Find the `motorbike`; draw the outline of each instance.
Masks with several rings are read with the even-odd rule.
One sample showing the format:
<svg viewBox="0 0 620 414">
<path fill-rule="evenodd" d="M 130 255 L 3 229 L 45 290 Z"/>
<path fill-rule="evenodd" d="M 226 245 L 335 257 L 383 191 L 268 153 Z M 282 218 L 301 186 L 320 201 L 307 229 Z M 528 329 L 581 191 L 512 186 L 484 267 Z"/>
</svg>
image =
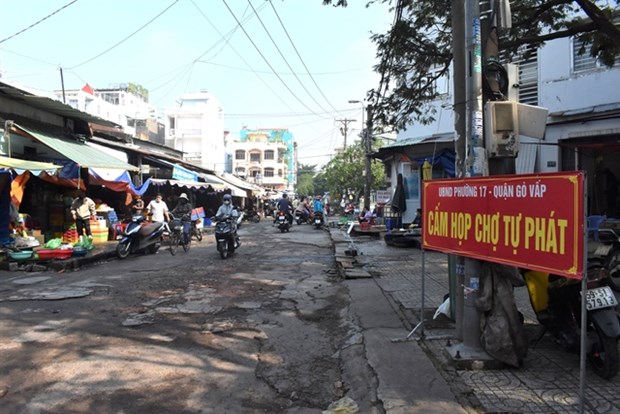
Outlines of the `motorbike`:
<svg viewBox="0 0 620 414">
<path fill-rule="evenodd" d="M 259 223 L 261 219 L 260 215 L 258 213 L 256 210 L 247 210 L 243 217 L 243 220 L 248 221 L 255 223 Z"/>
<path fill-rule="evenodd" d="M 281 233 L 288 232 L 289 232 L 290 228 L 290 224 L 289 219 L 287 216 L 286 212 L 282 211 L 278 211 L 276 218 L 276 222 Z"/>
<path fill-rule="evenodd" d="M 560 348 L 568 352 L 579 353 L 580 348 L 581 316 L 581 281 L 548 274 L 549 273 L 526 271 L 524 276 L 532 304 L 538 320 L 544 328 L 538 340 L 547 332 L 551 334 Z M 585 276 L 587 280 L 587 289 L 585 296 L 587 313 L 586 326 L 586 355 L 592 369 L 596 374 L 605 379 L 610 380 L 617 374 L 619 365 L 618 342 L 620 335 L 620 320 L 616 311 L 617 301 L 610 287 L 605 285 L 607 271 L 600 261 L 588 260 L 588 268 Z"/>
<path fill-rule="evenodd" d="M 309 215 L 308 213 L 304 211 L 300 211 L 296 210 L 295 213 L 295 220 L 298 225 L 299 225 L 310 222 L 309 221 Z"/>
<path fill-rule="evenodd" d="M 313 222 L 316 229 L 321 229 L 324 223 L 324 217 L 323 213 L 319 211 L 315 211 L 313 214 Z"/>
<path fill-rule="evenodd" d="M 599 228 L 596 240 L 588 240 L 588 259 L 601 261 L 607 270 L 608 274 L 606 281 L 613 290 L 620 292 L 620 238 L 614 229 L 606 228 Z"/>
<path fill-rule="evenodd" d="M 123 259 L 129 256 L 129 254 L 141 251 L 145 251 L 152 254 L 156 253 L 160 248 L 164 232 L 169 232 L 169 228 L 166 222 L 156 222 L 145 224 L 145 218 L 141 215 L 134 215 L 126 227 L 121 239 L 116 248 L 116 253 L 119 259 Z"/>
<path fill-rule="evenodd" d="M 225 259 L 234 253 L 239 246 L 240 245 L 237 233 L 237 224 L 235 218 L 230 216 L 222 219 L 212 218 L 215 223 L 215 235 L 217 251 L 219 252 L 222 259 Z"/>
<path fill-rule="evenodd" d="M 355 209 L 353 204 L 351 203 L 347 203 L 344 208 L 344 214 L 346 215 L 350 215 L 355 214 Z"/>
<path fill-rule="evenodd" d="M 198 241 L 202 241 L 203 236 L 201 228 L 198 228 L 198 224 L 200 223 L 200 219 L 196 219 L 198 220 L 192 220 L 191 224 L 190 233 L 190 238 L 195 237 Z"/>
</svg>

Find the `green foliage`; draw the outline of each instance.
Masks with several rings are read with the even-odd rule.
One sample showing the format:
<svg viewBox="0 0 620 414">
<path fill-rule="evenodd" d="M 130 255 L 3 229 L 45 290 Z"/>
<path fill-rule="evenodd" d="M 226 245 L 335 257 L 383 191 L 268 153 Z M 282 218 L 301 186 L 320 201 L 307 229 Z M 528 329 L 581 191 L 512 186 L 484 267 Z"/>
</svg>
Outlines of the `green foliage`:
<svg viewBox="0 0 620 414">
<path fill-rule="evenodd" d="M 363 193 L 365 182 L 364 171 L 365 173 L 365 156 L 363 146 L 358 142 L 351 146 L 348 146 L 345 151 L 332 158 L 324 168 L 321 174 L 325 181 L 327 189 L 332 196 L 332 200 L 338 200 L 344 195 L 352 195 L 357 201 Z M 372 164 L 371 169 L 373 178 L 371 182 L 371 190 L 376 188 L 384 182 L 384 170 L 382 164 Z"/>
<path fill-rule="evenodd" d="M 415 122 L 423 124 L 434 121 L 434 108 L 426 103 L 437 98 L 434 81 L 447 73 L 452 57 L 453 50 L 451 0 L 369 0 L 367 4 L 386 3 L 394 8 L 396 19 L 387 34 L 373 34 L 372 39 L 377 46 L 377 56 L 380 62 L 374 69 L 382 76 L 380 87 L 368 92 L 367 100 L 374 103 L 375 109 L 373 117 L 375 124 L 395 127 L 398 131 Z M 620 52 L 620 28 L 612 23 L 619 13 L 619 0 L 524 0 L 510 2 L 512 11 L 512 29 L 499 31 L 501 56 L 510 61 L 516 54 L 525 57 L 549 40 L 574 36 L 590 45 L 589 50 L 584 50 L 611 67 Z M 347 0 L 323 0 L 323 4 L 346 7 Z M 589 18 L 579 17 L 578 12 L 584 12 Z"/>
<path fill-rule="evenodd" d="M 149 94 L 149 90 L 141 85 L 129 82 L 128 84 L 127 82 L 127 91 L 137 96 L 144 98 L 145 101 L 148 102 Z"/>
<path fill-rule="evenodd" d="M 297 184 L 295 190 L 296 194 L 305 196 L 315 194 L 314 176 L 316 175 L 316 165 L 307 165 L 301 164 L 298 169 L 297 174 Z"/>
</svg>

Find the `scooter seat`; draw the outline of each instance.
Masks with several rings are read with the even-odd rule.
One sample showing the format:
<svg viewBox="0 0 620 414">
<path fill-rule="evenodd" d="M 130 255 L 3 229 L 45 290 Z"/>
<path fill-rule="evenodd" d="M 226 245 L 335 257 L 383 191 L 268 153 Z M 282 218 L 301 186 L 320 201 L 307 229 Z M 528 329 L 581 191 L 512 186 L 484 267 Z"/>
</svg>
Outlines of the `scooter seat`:
<svg viewBox="0 0 620 414">
<path fill-rule="evenodd" d="M 154 222 L 156 223 L 150 223 L 142 227 L 139 232 L 140 235 L 145 237 L 151 234 L 157 230 L 161 225 L 161 223 Z"/>
</svg>

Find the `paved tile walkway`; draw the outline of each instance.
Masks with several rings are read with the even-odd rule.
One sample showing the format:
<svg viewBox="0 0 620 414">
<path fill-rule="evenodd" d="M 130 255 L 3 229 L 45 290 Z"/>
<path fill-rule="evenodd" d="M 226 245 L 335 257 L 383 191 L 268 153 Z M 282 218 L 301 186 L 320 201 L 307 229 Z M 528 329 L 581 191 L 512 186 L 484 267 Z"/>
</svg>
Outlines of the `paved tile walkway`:
<svg viewBox="0 0 620 414">
<path fill-rule="evenodd" d="M 524 366 L 519 369 L 507 368 L 495 370 L 455 370 L 451 366 L 446 348 L 447 340 L 425 339 L 421 342 L 429 355 L 442 366 L 447 380 L 460 390 L 468 389 L 488 413 L 577 413 L 579 405 L 579 356 L 558 350 L 548 334 L 535 345 L 531 344 Z M 398 307 L 411 326 L 415 326 L 419 320 L 421 301 L 422 252 L 418 249 L 387 246 L 382 240 L 365 236 L 352 237 L 358 250 L 357 262 L 373 275 L 376 282 Z M 586 384 L 585 413 L 620 413 L 620 375 L 608 382 L 588 370 Z M 425 315 L 432 315 L 449 289 L 447 256 L 441 253 L 425 252 Z M 524 314 L 526 331 L 530 340 L 536 337 L 540 328 L 534 316 L 525 287 L 515 289 L 515 298 L 520 311 Z M 433 324 L 429 322 L 426 333 L 430 339 L 434 336 Z"/>
</svg>

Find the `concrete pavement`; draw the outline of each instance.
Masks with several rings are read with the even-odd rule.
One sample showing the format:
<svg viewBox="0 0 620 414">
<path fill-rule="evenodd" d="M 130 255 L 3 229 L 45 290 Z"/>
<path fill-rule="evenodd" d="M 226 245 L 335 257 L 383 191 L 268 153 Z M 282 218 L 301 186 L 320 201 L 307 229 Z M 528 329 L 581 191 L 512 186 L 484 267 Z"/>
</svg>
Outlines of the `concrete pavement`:
<svg viewBox="0 0 620 414">
<path fill-rule="evenodd" d="M 433 322 L 432 316 L 449 290 L 447 256 L 441 253 L 425 252 L 425 338 L 419 339 L 416 331 L 408 341 L 403 340 L 420 321 L 422 253 L 419 249 L 387 246 L 382 239 L 359 235 L 351 237 L 358 256 L 352 257 L 343 253 L 352 246 L 341 229 L 330 228 L 337 258 L 356 278 L 346 280 L 352 299 L 352 310 L 358 316 L 364 335 L 367 357 L 378 378 L 379 387 L 378 396 L 383 402 L 387 413 L 442 413 L 446 412 L 495 413 L 579 413 L 579 357 L 557 349 L 552 339 L 546 335 L 535 346 L 531 341 L 537 337 L 540 327 L 536 322 L 525 288 L 517 288 L 515 293 L 519 309 L 524 315 L 530 347 L 524 366 L 520 369 L 506 368 L 491 370 L 456 370 L 449 358 L 446 347 L 458 343 L 453 339 L 432 339 L 438 337 L 454 337 L 454 325 L 446 318 Z M 608 382 L 587 371 L 584 413 L 620 413 L 620 375 Z"/>
<path fill-rule="evenodd" d="M 432 316 L 448 291 L 448 268 L 446 254 L 425 252 L 425 337 L 420 341 L 416 331 L 407 341 L 407 336 L 420 321 L 422 258 L 420 249 L 387 246 L 383 240 L 366 236 L 352 236 L 354 246 L 340 229 L 329 228 L 336 255 L 345 271 L 354 277 L 345 279 L 351 298 L 350 310 L 360 328 L 362 351 L 372 370 L 372 376 L 352 376 L 350 381 L 375 382 L 376 392 L 370 399 L 379 400 L 388 414 L 412 413 L 578 413 L 579 393 L 579 356 L 558 350 L 552 340 L 547 336 L 535 345 L 531 344 L 524 366 L 519 369 L 508 368 L 496 370 L 456 370 L 446 351 L 447 347 L 456 344 L 455 340 L 433 338 L 454 336 L 454 325 L 446 318 L 433 322 Z M 620 376 L 606 382 L 588 370 L 585 404 L 585 413 L 620 413 Z M 97 246 L 88 256 L 65 261 L 63 267 L 75 268 L 114 256 L 115 241 Z M 530 339 L 536 338 L 539 330 L 525 288 L 517 288 L 516 296 L 519 309 L 525 315 L 526 331 Z M 350 395 L 356 401 L 369 400 L 369 395 Z M 357 256 L 349 256 L 343 252 L 356 248 Z M 369 387 L 351 385 L 351 390 L 367 390 Z M 364 406 L 360 403 L 360 413 L 366 413 Z"/>
</svg>

